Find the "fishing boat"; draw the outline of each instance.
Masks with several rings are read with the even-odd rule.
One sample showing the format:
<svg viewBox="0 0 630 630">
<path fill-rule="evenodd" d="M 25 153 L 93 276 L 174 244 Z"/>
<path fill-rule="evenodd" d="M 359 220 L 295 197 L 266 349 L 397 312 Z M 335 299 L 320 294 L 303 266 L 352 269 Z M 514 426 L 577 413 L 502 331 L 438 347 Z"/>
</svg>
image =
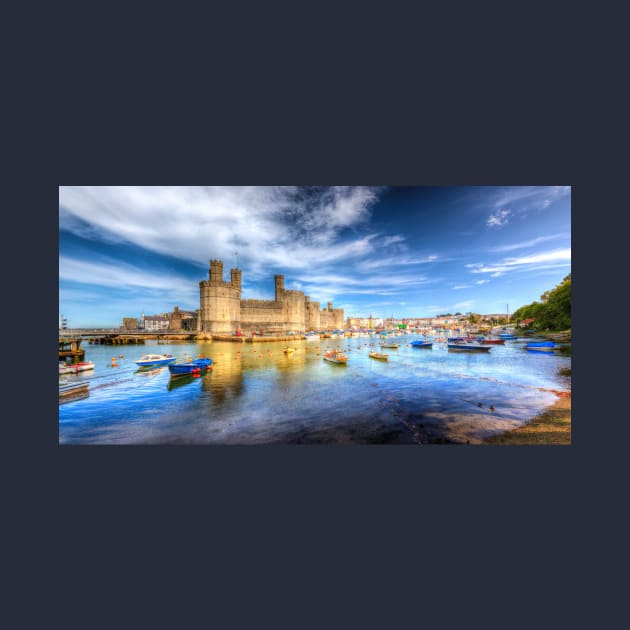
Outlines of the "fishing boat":
<svg viewBox="0 0 630 630">
<path fill-rule="evenodd" d="M 421 348 L 428 348 L 432 349 L 432 342 L 424 341 L 421 340 L 411 341 L 411 346 Z"/>
<path fill-rule="evenodd" d="M 491 346 L 484 345 L 478 342 L 457 341 L 453 342 L 448 342 L 448 349 L 451 350 L 475 351 L 490 352 Z"/>
<path fill-rule="evenodd" d="M 193 362 L 189 362 L 187 363 L 173 363 L 168 365 L 169 372 L 172 376 L 176 376 L 188 374 L 200 374 L 201 370 L 201 367 Z"/>
<path fill-rule="evenodd" d="M 385 348 L 398 349 L 400 345 L 401 344 L 390 341 L 383 341 L 379 343 L 380 347 Z"/>
<path fill-rule="evenodd" d="M 176 362 L 176 358 L 170 354 L 144 354 L 135 363 L 139 366 L 165 365 Z"/>
<path fill-rule="evenodd" d="M 63 362 L 59 362 L 59 375 L 70 374 L 77 374 L 80 372 L 94 369 L 95 365 L 92 361 L 87 361 L 85 362 L 80 362 L 73 364 Z"/>
<path fill-rule="evenodd" d="M 346 364 L 348 360 L 348 356 L 344 352 L 336 350 L 330 350 L 325 353 L 323 357 L 324 360 L 332 363 L 341 364 Z"/>
<path fill-rule="evenodd" d="M 376 359 L 381 360 L 387 361 L 389 355 L 385 353 L 381 353 L 373 351 L 369 353 L 369 357 Z"/>
</svg>

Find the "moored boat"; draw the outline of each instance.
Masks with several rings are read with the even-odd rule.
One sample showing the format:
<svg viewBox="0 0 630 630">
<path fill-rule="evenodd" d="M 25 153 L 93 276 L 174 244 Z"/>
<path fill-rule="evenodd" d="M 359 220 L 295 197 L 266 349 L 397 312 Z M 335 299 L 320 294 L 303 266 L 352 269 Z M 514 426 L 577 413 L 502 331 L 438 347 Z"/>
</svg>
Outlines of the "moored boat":
<svg viewBox="0 0 630 630">
<path fill-rule="evenodd" d="M 499 338 L 502 340 L 514 340 L 518 337 L 510 333 L 503 333 L 499 335 Z"/>
<path fill-rule="evenodd" d="M 199 374 L 201 371 L 201 367 L 193 362 L 189 362 L 187 363 L 173 363 L 168 365 L 169 372 L 174 376 L 182 375 L 187 374 Z"/>
<path fill-rule="evenodd" d="M 348 360 L 348 356 L 344 352 L 336 350 L 331 350 L 324 353 L 323 359 L 329 362 L 340 364 L 346 364 Z"/>
<path fill-rule="evenodd" d="M 380 360 L 384 360 L 387 361 L 389 355 L 385 353 L 381 353 L 373 351 L 369 353 L 369 357 Z"/>
<path fill-rule="evenodd" d="M 412 347 L 424 348 L 428 348 L 432 349 L 432 342 L 418 340 L 410 342 Z"/>
<path fill-rule="evenodd" d="M 482 339 L 481 338 L 481 343 L 485 345 L 502 345 L 506 344 L 504 339 L 496 338 L 492 338 L 486 337 Z"/>
<path fill-rule="evenodd" d="M 551 341 L 547 341 L 545 342 L 531 342 L 526 344 L 524 348 L 528 351 L 539 352 L 553 352 L 556 347 L 557 347 L 555 343 Z"/>
<path fill-rule="evenodd" d="M 458 341 L 454 342 L 448 342 L 448 349 L 451 350 L 476 351 L 489 352 L 492 346 L 483 345 L 478 342 L 473 342 Z"/>
<path fill-rule="evenodd" d="M 195 359 L 191 362 L 196 365 L 202 369 L 210 369 L 214 361 L 210 358 L 202 357 Z"/>
<path fill-rule="evenodd" d="M 139 366 L 164 365 L 173 363 L 177 360 L 173 355 L 169 354 L 144 354 L 135 363 Z"/>
<path fill-rule="evenodd" d="M 385 348 L 398 349 L 400 345 L 401 344 L 389 341 L 383 341 L 379 343 L 380 347 Z"/>
<path fill-rule="evenodd" d="M 283 352 L 288 355 L 293 353 L 295 350 L 296 349 L 289 347 L 285 347 L 287 348 L 284 348 Z"/>
<path fill-rule="evenodd" d="M 77 374 L 80 372 L 94 369 L 95 365 L 92 361 L 87 361 L 85 362 L 80 362 L 72 364 L 71 363 L 59 362 L 59 375 L 70 374 Z"/>
</svg>

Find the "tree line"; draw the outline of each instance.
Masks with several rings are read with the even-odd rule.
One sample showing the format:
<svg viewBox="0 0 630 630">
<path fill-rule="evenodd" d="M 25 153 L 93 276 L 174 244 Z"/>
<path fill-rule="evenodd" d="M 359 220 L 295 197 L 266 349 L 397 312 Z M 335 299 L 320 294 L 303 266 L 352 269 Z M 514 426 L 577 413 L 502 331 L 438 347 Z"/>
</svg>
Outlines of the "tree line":
<svg viewBox="0 0 630 630">
<path fill-rule="evenodd" d="M 527 326 L 540 330 L 551 330 L 558 331 L 571 329 L 571 274 L 568 274 L 557 286 L 541 295 L 540 300 L 519 308 L 512 314 L 512 319 L 518 322 L 528 319 L 535 319 Z"/>
</svg>

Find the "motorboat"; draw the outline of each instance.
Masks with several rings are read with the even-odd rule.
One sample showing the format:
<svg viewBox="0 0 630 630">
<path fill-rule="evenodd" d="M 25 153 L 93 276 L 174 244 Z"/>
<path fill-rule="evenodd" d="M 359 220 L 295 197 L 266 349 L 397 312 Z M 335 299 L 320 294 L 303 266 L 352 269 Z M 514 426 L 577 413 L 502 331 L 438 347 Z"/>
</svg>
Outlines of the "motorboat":
<svg viewBox="0 0 630 630">
<path fill-rule="evenodd" d="M 451 350 L 476 351 L 487 352 L 491 351 L 491 346 L 485 345 L 478 342 L 460 341 L 455 341 L 453 342 L 448 342 L 448 349 Z"/>
<path fill-rule="evenodd" d="M 410 345 L 413 347 L 423 348 L 427 348 L 432 349 L 432 342 L 419 340 L 415 340 L 417 341 L 412 341 Z"/>
<path fill-rule="evenodd" d="M 175 362 L 176 358 L 170 354 L 144 354 L 135 362 L 137 366 L 145 367 L 143 366 L 163 365 L 167 365 Z"/>
<path fill-rule="evenodd" d="M 73 363 L 59 362 L 59 375 L 72 374 L 77 374 L 81 372 L 94 369 L 95 365 L 92 361 L 87 361 L 83 362 Z"/>
</svg>

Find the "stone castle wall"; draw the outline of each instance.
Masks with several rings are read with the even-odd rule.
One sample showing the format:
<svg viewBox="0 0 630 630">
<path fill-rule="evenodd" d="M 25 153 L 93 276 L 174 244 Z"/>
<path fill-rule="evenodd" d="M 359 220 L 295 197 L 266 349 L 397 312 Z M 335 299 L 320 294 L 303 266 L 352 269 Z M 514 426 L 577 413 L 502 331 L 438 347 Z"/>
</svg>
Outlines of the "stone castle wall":
<svg viewBox="0 0 630 630">
<path fill-rule="evenodd" d="M 284 290 L 284 276 L 275 276 L 275 300 L 241 299 L 242 280 L 241 271 L 237 269 L 231 269 L 229 282 L 223 281 L 223 262 L 215 260 L 210 260 L 209 280 L 200 281 L 200 308 L 198 322 L 198 331 L 219 334 L 230 334 L 234 330 L 241 330 L 245 333 L 256 330 L 267 330 L 304 332 L 308 330 L 343 328 L 343 309 L 332 309 L 332 303 L 328 303 L 327 310 L 320 310 L 320 302 L 310 302 L 310 297 L 298 290 Z"/>
</svg>

